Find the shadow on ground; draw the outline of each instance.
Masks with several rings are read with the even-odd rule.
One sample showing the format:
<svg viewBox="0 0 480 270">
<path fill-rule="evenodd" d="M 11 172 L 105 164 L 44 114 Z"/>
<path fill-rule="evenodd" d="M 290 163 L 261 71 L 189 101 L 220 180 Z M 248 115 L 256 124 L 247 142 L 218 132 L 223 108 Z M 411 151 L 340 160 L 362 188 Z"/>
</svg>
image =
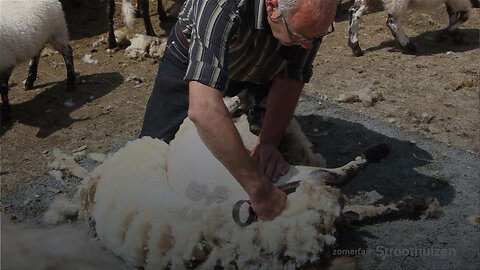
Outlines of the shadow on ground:
<svg viewBox="0 0 480 270">
<path fill-rule="evenodd" d="M 367 149 L 380 143 L 387 143 L 391 145 L 391 152 L 385 159 L 378 163 L 370 165 L 358 174 L 352 181 L 341 188 L 342 192 L 350 198 L 362 194 L 374 192 L 378 198 L 373 201 L 367 201 L 355 202 L 361 204 L 377 204 L 395 201 L 411 196 L 436 197 L 442 207 L 453 202 L 455 190 L 449 183 L 450 179 L 441 179 L 420 173 L 417 168 L 428 166 L 433 158 L 429 153 L 421 149 L 412 142 L 398 140 L 368 129 L 360 124 L 339 119 L 325 117 L 314 115 L 307 116 L 298 116 L 297 119 L 303 128 L 311 129 L 304 131 L 313 144 L 313 150 L 322 154 L 326 160 L 328 167 L 338 167 L 347 163 Z M 365 238 L 375 238 L 375 236 L 357 227 L 353 230 L 343 231 L 338 236 L 338 244 L 340 249 L 349 250 L 361 248 L 367 249 Z M 311 132 L 313 127 L 315 132 Z"/>
<path fill-rule="evenodd" d="M 449 51 L 458 52 L 464 52 L 477 49 L 480 45 L 480 31 L 477 29 L 461 29 L 459 30 L 463 38 L 463 44 L 454 44 L 452 40 L 444 30 L 429 31 L 422 33 L 415 37 L 410 37 L 410 39 L 417 49 L 416 55 L 421 56 L 425 56 L 445 53 Z M 393 39 L 386 41 L 382 41 L 379 45 L 364 49 L 364 53 L 372 52 L 386 48 L 390 48 L 389 52 L 404 52 L 399 43 Z"/>
<path fill-rule="evenodd" d="M 35 137 L 46 138 L 51 134 L 63 128 L 67 128 L 77 121 L 83 121 L 89 119 L 71 119 L 70 113 L 95 100 L 109 93 L 121 84 L 124 80 L 123 76 L 119 73 L 114 72 L 110 73 L 102 73 L 91 75 L 76 77 L 76 89 L 70 92 L 66 92 L 66 81 L 64 81 L 42 85 L 37 85 L 36 88 L 50 86 L 32 99 L 20 104 L 11 104 L 12 112 L 12 122 L 18 122 L 27 125 L 37 127 L 40 129 Z M 8 129 L 3 128 L 0 132 L 1 137 Z"/>
</svg>

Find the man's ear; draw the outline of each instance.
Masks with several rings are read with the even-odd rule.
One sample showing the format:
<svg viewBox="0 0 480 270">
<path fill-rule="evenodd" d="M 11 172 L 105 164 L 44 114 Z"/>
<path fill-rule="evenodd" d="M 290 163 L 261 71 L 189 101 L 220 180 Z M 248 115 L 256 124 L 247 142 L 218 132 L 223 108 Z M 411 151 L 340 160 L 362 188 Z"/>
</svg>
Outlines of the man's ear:
<svg viewBox="0 0 480 270">
<path fill-rule="evenodd" d="M 277 0 L 265 0 L 266 2 L 267 13 L 269 17 L 277 17 L 278 15 L 278 3 Z M 277 15 L 272 14 L 275 13 L 277 14 Z"/>
</svg>

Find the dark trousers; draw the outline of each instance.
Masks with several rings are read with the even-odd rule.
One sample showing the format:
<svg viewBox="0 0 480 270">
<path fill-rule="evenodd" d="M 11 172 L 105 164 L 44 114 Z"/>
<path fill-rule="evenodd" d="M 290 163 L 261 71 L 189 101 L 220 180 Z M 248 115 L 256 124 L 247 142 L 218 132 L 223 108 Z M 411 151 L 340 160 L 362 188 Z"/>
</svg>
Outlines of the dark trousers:
<svg viewBox="0 0 480 270">
<path fill-rule="evenodd" d="M 184 45 L 177 41 L 176 34 L 172 31 L 165 54 L 160 61 L 153 90 L 147 104 L 141 133 L 139 137 L 148 136 L 164 140 L 167 143 L 173 139 L 181 124 L 187 116 L 189 103 L 188 84 L 183 78 L 186 72 L 187 66 L 187 58 L 188 50 Z"/>
</svg>

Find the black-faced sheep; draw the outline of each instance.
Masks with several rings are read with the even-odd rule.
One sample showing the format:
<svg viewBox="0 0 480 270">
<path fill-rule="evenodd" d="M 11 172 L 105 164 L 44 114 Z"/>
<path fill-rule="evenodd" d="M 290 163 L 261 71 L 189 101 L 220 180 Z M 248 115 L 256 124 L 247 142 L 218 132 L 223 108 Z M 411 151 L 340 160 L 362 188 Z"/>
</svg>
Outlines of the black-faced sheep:
<svg viewBox="0 0 480 270">
<path fill-rule="evenodd" d="M 108 28 L 108 39 L 107 39 L 109 48 L 113 48 L 117 46 L 117 44 L 114 33 L 114 24 L 113 19 L 115 12 L 115 0 L 107 0 L 106 3 L 106 8 Z M 156 35 L 151 22 L 149 12 L 149 0 L 137 0 L 138 5 L 138 9 L 139 15 L 143 18 L 146 31 L 146 35 L 151 36 L 156 36 Z M 136 10 L 132 4 L 132 0 L 122 0 L 122 13 L 124 17 L 125 24 L 130 28 L 133 24 L 133 19 L 135 15 Z M 157 0 L 157 10 L 160 20 L 165 21 L 168 17 L 168 16 L 162 0 Z M 182 1 L 177 1 L 181 6 Z M 174 14 L 179 11 L 173 11 Z"/>
<path fill-rule="evenodd" d="M 388 14 L 388 18 L 386 23 L 395 38 L 408 53 L 416 53 L 416 46 L 411 42 L 403 30 L 401 22 L 408 10 L 426 10 L 434 8 L 441 4 L 445 4 L 449 18 L 449 24 L 445 31 L 452 37 L 454 42 L 458 44 L 462 42 L 462 37 L 457 28 L 463 23 L 468 20 L 471 5 L 469 0 L 382 0 L 383 5 Z M 349 10 L 349 15 L 350 19 L 349 26 L 349 35 L 348 44 L 351 48 L 355 56 L 359 56 L 364 55 L 359 45 L 358 32 L 358 26 L 361 15 L 367 11 L 370 0 L 355 0 L 354 4 Z"/>
<path fill-rule="evenodd" d="M 295 192 L 288 196 L 286 208 L 281 215 L 271 221 L 255 222 L 245 228 L 236 224 L 232 217 L 233 206 L 239 200 L 248 198 L 247 194 L 239 184 L 225 168 L 210 152 L 199 137 L 194 124 L 187 118 L 170 144 L 147 137 L 130 142 L 97 168 L 84 182 L 78 193 L 82 206 L 80 214 L 94 225 L 98 236 L 108 248 L 131 264 L 148 269 L 182 269 L 193 267 L 212 270 L 216 267 L 246 269 L 291 269 L 308 264 L 322 263 L 334 243 L 337 222 L 360 222 L 378 215 L 390 215 L 410 213 L 419 214 L 439 204 L 435 199 L 404 200 L 391 205 L 363 206 L 348 205 L 346 197 L 337 189 L 327 185 L 342 185 L 376 157 L 368 154 L 359 157 L 342 168 L 328 169 L 317 167 L 291 166 L 288 174 L 281 178 L 277 184 L 282 184 L 302 180 Z M 257 137 L 249 131 L 249 124 L 245 115 L 235 120 L 235 125 L 246 147 L 255 145 Z"/>
<path fill-rule="evenodd" d="M 31 59 L 30 67 L 27 79 L 25 85 L 25 89 L 31 89 L 36 79 L 38 65 L 40 54 L 46 43 L 52 44 L 53 48 L 60 52 L 64 58 L 66 64 L 67 74 L 67 90 L 74 90 L 75 74 L 73 61 L 72 50 L 68 43 L 69 38 L 67 26 L 61 3 L 57 0 L 40 0 L 36 1 L 24 0 L 9 1 L 5 0 L 0 0 L 0 90 L 2 101 L 2 125 L 8 125 L 11 121 L 11 110 L 8 97 L 8 82 L 14 68 L 19 63 Z"/>
</svg>

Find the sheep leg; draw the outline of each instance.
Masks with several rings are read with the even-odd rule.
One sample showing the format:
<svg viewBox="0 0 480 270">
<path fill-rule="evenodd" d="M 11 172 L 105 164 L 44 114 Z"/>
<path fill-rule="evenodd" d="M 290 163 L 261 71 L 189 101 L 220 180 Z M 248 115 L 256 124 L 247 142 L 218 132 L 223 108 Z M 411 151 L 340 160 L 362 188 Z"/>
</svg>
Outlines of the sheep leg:
<svg viewBox="0 0 480 270">
<path fill-rule="evenodd" d="M 459 12 L 454 11 L 452 7 L 447 3 L 446 4 L 446 8 L 449 18 L 449 26 L 445 29 L 448 34 L 453 40 L 454 44 L 455 44 L 459 45 L 463 43 L 463 38 L 461 34 L 458 29 L 458 27 L 466 21 L 468 20 L 468 11 L 457 11 Z"/>
<path fill-rule="evenodd" d="M 382 159 L 387 156 L 390 151 L 390 145 L 383 143 L 369 149 L 365 151 L 362 155 L 358 156 L 352 161 L 339 168 L 324 168 L 308 166 L 290 166 L 289 172 L 278 180 L 274 185 L 282 185 L 287 183 L 309 179 L 321 181 L 326 184 L 332 186 L 341 186 L 347 183 L 363 169 L 370 164 L 378 162 Z"/>
<path fill-rule="evenodd" d="M 40 52 L 39 54 L 32 58 L 30 62 L 28 74 L 27 79 L 25 85 L 25 90 L 28 90 L 33 88 L 33 85 L 37 77 L 38 65 L 39 64 Z"/>
<path fill-rule="evenodd" d="M 386 23 L 395 39 L 399 42 L 403 49 L 408 53 L 414 54 L 416 52 L 416 48 L 414 44 L 410 41 L 408 37 L 405 33 L 402 26 L 401 21 L 401 19 L 397 18 L 390 14 L 388 14 L 388 18 Z"/>
<path fill-rule="evenodd" d="M 162 0 L 158 0 L 157 10 L 160 20 L 163 21 L 167 20 L 168 16 L 163 5 L 163 4 Z"/>
<path fill-rule="evenodd" d="M 439 203 L 437 199 L 430 197 L 415 196 L 400 200 L 396 202 L 385 205 L 384 204 L 374 205 L 346 205 L 342 210 L 342 218 L 339 220 L 341 224 L 356 225 L 360 225 L 402 218 L 411 218 L 415 219 L 422 216 L 427 217 L 435 216 L 439 207 Z"/>
<path fill-rule="evenodd" d="M 358 34 L 358 27 L 360 18 L 366 10 L 367 6 L 365 0 L 356 0 L 352 6 L 349 10 L 349 24 L 348 28 L 349 34 L 348 44 L 351 48 L 353 52 L 354 56 L 361 56 L 364 54 L 361 49 L 359 45 Z"/>
<path fill-rule="evenodd" d="M 383 143 L 369 149 L 365 151 L 362 155 L 358 156 L 352 161 L 341 167 L 329 169 L 325 168 L 318 171 L 323 174 L 325 180 L 325 184 L 333 186 L 341 186 L 346 184 L 364 168 L 370 164 L 379 162 L 382 159 L 387 156 L 390 151 L 390 147 L 387 143 Z"/>
<path fill-rule="evenodd" d="M 2 127 L 8 126 L 11 122 L 11 110 L 8 97 L 8 93 L 9 89 L 8 86 L 8 82 L 13 70 L 13 68 L 11 68 L 6 71 L 1 73 L 0 74 L 0 93 L 2 101 L 2 105 L 1 107 L 2 113 L 2 117 L 1 121 Z"/>
<path fill-rule="evenodd" d="M 114 33 L 114 24 L 113 19 L 115 12 L 115 0 L 108 0 L 110 1 L 106 1 L 106 11 L 108 27 L 108 46 L 110 49 L 118 46 L 117 45 L 117 44 Z"/>
<path fill-rule="evenodd" d="M 66 46 L 60 50 L 61 53 L 64 59 L 66 64 L 67 74 L 67 91 L 71 91 L 74 89 L 75 85 L 75 75 L 73 59 L 73 55 L 71 46 L 67 44 L 67 46 Z"/>
<path fill-rule="evenodd" d="M 150 19 L 149 10 L 149 0 L 138 0 L 139 8 L 141 14 L 143 18 L 146 31 L 146 35 L 151 36 L 156 36 Z"/>
</svg>

